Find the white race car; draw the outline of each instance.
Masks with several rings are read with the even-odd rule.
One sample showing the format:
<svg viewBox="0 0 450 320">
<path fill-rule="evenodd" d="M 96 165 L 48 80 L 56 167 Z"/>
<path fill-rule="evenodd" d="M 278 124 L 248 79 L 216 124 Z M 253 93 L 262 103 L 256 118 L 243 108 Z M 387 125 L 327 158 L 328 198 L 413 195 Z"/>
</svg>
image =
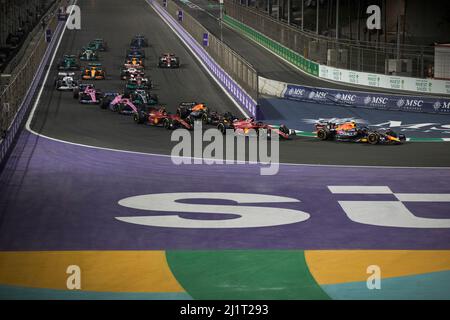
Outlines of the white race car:
<svg viewBox="0 0 450 320">
<path fill-rule="evenodd" d="M 72 90 L 78 87 L 79 80 L 75 79 L 75 73 L 73 72 L 59 72 L 55 80 L 55 86 L 57 90 L 64 91 L 74 91 Z"/>
</svg>

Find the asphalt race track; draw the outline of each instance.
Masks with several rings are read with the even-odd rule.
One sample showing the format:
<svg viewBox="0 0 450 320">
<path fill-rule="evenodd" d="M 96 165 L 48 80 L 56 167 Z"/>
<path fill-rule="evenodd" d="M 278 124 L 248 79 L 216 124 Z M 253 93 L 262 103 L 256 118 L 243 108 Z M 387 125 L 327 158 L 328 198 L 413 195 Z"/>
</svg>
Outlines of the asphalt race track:
<svg viewBox="0 0 450 320">
<path fill-rule="evenodd" d="M 260 164 L 206 165 L 175 165 L 167 155 L 171 152 L 170 132 L 164 129 L 136 125 L 132 119 L 95 106 L 78 104 L 70 92 L 57 92 L 53 87 L 56 63 L 63 54 L 74 53 L 93 38 L 102 37 L 108 42 L 111 51 L 99 54 L 109 79 L 96 81 L 96 86 L 104 91 L 117 91 L 123 89 L 119 73 L 130 38 L 137 33 L 144 33 L 149 40 L 146 71 L 156 85 L 155 92 L 170 111 L 174 111 L 180 101 L 197 100 L 207 102 L 212 108 L 239 114 L 238 110 L 145 1 L 97 0 L 82 0 L 77 3 L 82 11 L 82 30 L 66 30 L 31 123 L 31 129 L 22 132 L 0 175 L 0 298 L 131 299 L 384 299 L 449 298 L 450 261 L 448 204 L 450 200 L 449 169 L 450 149 L 446 143 L 409 143 L 399 146 L 377 146 L 320 142 L 316 138 L 298 137 L 280 143 L 280 163 L 278 175 L 262 175 Z M 83 290 L 66 290 L 67 265 L 79 265 L 83 271 Z M 383 266 L 383 290 L 367 290 L 367 266 L 374 264 Z M 177 53 L 183 66 L 173 70 L 158 70 L 155 65 L 159 54 L 166 51 Z M 123 19 L 124 11 L 135 19 Z"/>
</svg>

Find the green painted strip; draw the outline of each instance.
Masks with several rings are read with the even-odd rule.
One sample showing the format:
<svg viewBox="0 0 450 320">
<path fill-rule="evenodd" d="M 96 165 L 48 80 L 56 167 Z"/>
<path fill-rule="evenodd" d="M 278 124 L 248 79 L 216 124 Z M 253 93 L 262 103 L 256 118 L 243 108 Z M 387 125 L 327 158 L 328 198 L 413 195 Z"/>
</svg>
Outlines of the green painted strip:
<svg viewBox="0 0 450 320">
<path fill-rule="evenodd" d="M 289 61 L 306 72 L 314 76 L 319 77 L 319 65 L 312 61 L 307 59 L 303 56 L 296 52 L 269 38 L 263 34 L 252 28 L 242 23 L 227 15 L 224 15 L 223 20 L 227 25 L 239 32 L 262 45 L 283 58 Z"/>
<path fill-rule="evenodd" d="M 330 299 L 316 282 L 310 273 L 306 263 L 303 251 L 297 250 L 221 250 L 219 251 L 166 251 L 166 257 L 172 272 L 184 289 L 195 299 L 324 299 Z"/>
</svg>

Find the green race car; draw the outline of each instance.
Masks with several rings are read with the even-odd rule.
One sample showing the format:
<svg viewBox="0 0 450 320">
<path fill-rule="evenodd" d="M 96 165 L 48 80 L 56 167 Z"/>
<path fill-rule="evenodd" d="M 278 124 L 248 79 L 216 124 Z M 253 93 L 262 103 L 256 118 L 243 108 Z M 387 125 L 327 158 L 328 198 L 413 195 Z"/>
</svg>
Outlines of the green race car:
<svg viewBox="0 0 450 320">
<path fill-rule="evenodd" d="M 150 79 L 141 77 L 135 77 L 128 79 L 128 80 L 125 87 L 124 92 L 126 95 L 130 95 L 132 93 L 137 90 L 150 90 L 152 87 L 152 82 Z"/>
<path fill-rule="evenodd" d="M 58 63 L 57 68 L 60 71 L 68 71 L 79 70 L 80 68 L 80 66 L 75 56 L 73 55 L 64 55 L 60 62 Z"/>
<path fill-rule="evenodd" d="M 137 89 L 130 94 L 130 97 L 132 101 L 135 105 L 157 105 L 159 100 L 156 94 L 152 94 L 149 92 L 145 90 L 141 89 Z"/>
<path fill-rule="evenodd" d="M 99 55 L 98 57 L 97 51 L 87 48 L 83 48 L 79 56 L 80 60 L 85 61 L 98 61 L 99 59 Z"/>
</svg>

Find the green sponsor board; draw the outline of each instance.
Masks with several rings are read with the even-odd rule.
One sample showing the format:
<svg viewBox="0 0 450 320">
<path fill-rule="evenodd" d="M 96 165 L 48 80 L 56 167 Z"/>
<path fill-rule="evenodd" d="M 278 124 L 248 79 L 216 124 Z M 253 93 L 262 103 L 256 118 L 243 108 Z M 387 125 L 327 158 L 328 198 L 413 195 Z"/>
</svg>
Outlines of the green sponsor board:
<svg viewBox="0 0 450 320">
<path fill-rule="evenodd" d="M 294 51 L 265 36 L 265 35 L 248 26 L 245 24 L 238 21 L 227 15 L 224 15 L 223 20 L 227 25 L 263 46 L 279 56 L 293 64 L 308 73 L 315 76 L 319 76 L 319 65 L 316 63 L 307 59 L 301 55 Z"/>
</svg>

